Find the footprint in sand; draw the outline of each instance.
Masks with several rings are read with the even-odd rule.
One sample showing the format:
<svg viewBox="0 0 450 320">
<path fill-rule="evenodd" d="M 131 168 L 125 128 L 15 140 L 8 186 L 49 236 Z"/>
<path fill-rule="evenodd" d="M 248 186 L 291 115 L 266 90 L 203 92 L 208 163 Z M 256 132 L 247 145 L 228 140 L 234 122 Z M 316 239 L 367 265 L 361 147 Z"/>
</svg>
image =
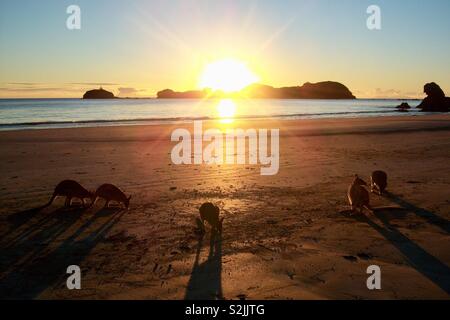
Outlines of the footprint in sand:
<svg viewBox="0 0 450 320">
<path fill-rule="evenodd" d="M 358 253 L 357 256 L 361 259 L 365 260 L 369 260 L 373 258 L 373 256 L 369 254 L 365 253 L 361 252 L 363 253 Z"/>
<path fill-rule="evenodd" d="M 343 258 L 347 260 L 352 262 L 356 262 L 357 261 L 357 257 L 353 256 L 343 256 Z"/>
</svg>

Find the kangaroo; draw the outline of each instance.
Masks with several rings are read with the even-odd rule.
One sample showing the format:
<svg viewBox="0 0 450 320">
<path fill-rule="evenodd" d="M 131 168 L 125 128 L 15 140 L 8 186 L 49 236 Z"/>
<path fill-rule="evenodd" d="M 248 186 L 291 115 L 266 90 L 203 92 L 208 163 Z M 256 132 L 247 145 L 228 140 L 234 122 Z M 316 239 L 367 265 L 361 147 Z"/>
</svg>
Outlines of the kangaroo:
<svg viewBox="0 0 450 320">
<path fill-rule="evenodd" d="M 106 200 L 106 202 L 104 206 L 105 208 L 109 206 L 109 202 L 111 201 L 115 201 L 119 203 L 123 203 L 124 205 L 127 209 L 129 208 L 129 204 L 131 197 L 131 195 L 128 197 L 117 187 L 111 184 L 104 184 L 99 187 L 98 188 L 95 193 L 95 199 L 93 203 L 93 204 L 99 199 L 97 198 L 102 198 Z"/>
<path fill-rule="evenodd" d="M 216 206 L 211 203 L 207 202 L 203 203 L 199 209 L 200 214 L 200 218 L 201 219 L 197 218 L 197 224 L 202 226 L 201 229 L 204 233 L 204 221 L 206 220 L 209 224 L 211 227 L 213 231 L 218 231 L 221 235 L 222 231 L 222 225 L 224 218 L 221 218 L 219 221 L 219 217 L 220 209 Z"/>
<path fill-rule="evenodd" d="M 367 186 L 367 183 L 358 177 L 356 174 L 355 177 L 351 185 L 349 186 L 347 194 L 349 202 L 354 213 L 356 209 L 358 209 L 361 214 L 364 207 L 370 211 L 373 212 L 369 204 L 369 192 L 362 186 Z"/>
<path fill-rule="evenodd" d="M 387 186 L 387 174 L 383 171 L 374 171 L 371 175 L 370 180 L 371 192 L 375 194 L 375 191 L 381 196 Z"/>
<path fill-rule="evenodd" d="M 77 198 L 82 200 L 83 206 L 86 207 L 85 199 L 88 198 L 93 202 L 94 198 L 94 194 L 86 189 L 77 182 L 72 180 L 63 180 L 56 186 L 53 194 L 50 200 L 44 207 L 50 206 L 56 197 L 61 196 L 66 196 L 65 207 L 70 206 L 73 198 Z"/>
</svg>

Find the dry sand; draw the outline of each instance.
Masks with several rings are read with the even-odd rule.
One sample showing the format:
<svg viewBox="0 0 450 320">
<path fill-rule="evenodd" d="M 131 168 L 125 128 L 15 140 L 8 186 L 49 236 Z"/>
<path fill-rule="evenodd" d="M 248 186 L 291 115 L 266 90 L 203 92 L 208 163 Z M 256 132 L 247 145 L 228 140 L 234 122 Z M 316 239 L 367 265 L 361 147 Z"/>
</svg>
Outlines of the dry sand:
<svg viewBox="0 0 450 320">
<path fill-rule="evenodd" d="M 260 176 L 259 165 L 172 165 L 170 134 L 175 127 L 193 128 L 191 124 L 14 131 L 0 133 L 0 251 L 0 298 L 127 299 L 181 299 L 186 298 L 223 299 L 411 299 L 450 299 L 450 115 L 329 120 L 253 121 L 232 123 L 235 127 L 280 128 L 280 170 L 277 176 Z M 52 206 L 42 210 L 31 210 L 47 202 L 58 182 L 68 178 L 77 180 L 91 190 L 105 182 L 115 183 L 132 197 L 129 211 L 114 209 L 102 210 L 102 202 L 87 210 L 62 208 L 64 199 L 57 200 Z M 373 207 L 399 207 L 375 211 L 375 215 L 350 216 L 346 211 L 346 190 L 355 172 L 366 178 L 374 169 L 383 169 L 389 173 L 388 194 L 382 197 L 370 195 Z M 205 200 L 218 204 L 225 219 L 222 238 L 211 242 L 209 230 L 202 241 L 194 232 L 198 208 Z M 82 270 L 82 290 L 68 290 L 65 283 L 67 265 L 78 264 Z M 382 273 L 381 290 L 369 291 L 366 286 L 368 265 L 379 265 Z"/>
</svg>

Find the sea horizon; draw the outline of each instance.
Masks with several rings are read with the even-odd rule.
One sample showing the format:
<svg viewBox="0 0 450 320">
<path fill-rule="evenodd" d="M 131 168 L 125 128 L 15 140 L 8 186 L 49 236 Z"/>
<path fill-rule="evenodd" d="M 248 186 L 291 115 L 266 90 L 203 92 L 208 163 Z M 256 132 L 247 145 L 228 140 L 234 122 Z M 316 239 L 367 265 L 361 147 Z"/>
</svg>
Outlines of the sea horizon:
<svg viewBox="0 0 450 320">
<path fill-rule="evenodd" d="M 130 98 L 89 100 L 74 98 L 39 98 L 11 99 L 0 99 L 0 131 L 36 129 L 63 128 L 153 124 L 172 123 L 187 123 L 196 120 L 219 120 L 281 119 L 287 120 L 326 118 L 351 118 L 402 115 L 412 115 L 427 114 L 415 109 L 420 101 L 415 99 L 318 99 L 185 99 Z M 399 112 L 396 108 L 400 100 L 409 103 L 412 108 L 410 112 Z M 225 101 L 227 111 L 231 107 L 234 111 L 231 115 L 228 111 L 223 115 L 223 105 Z"/>
</svg>

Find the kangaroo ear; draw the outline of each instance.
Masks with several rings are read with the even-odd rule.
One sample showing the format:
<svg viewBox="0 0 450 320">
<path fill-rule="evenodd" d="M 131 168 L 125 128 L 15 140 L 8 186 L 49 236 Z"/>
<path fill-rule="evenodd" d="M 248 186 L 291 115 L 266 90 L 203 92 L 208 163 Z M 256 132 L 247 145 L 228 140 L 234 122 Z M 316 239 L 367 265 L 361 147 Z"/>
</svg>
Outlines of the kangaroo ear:
<svg viewBox="0 0 450 320">
<path fill-rule="evenodd" d="M 223 216 L 220 220 L 221 225 L 222 224 L 224 219 L 224 218 Z"/>
</svg>

